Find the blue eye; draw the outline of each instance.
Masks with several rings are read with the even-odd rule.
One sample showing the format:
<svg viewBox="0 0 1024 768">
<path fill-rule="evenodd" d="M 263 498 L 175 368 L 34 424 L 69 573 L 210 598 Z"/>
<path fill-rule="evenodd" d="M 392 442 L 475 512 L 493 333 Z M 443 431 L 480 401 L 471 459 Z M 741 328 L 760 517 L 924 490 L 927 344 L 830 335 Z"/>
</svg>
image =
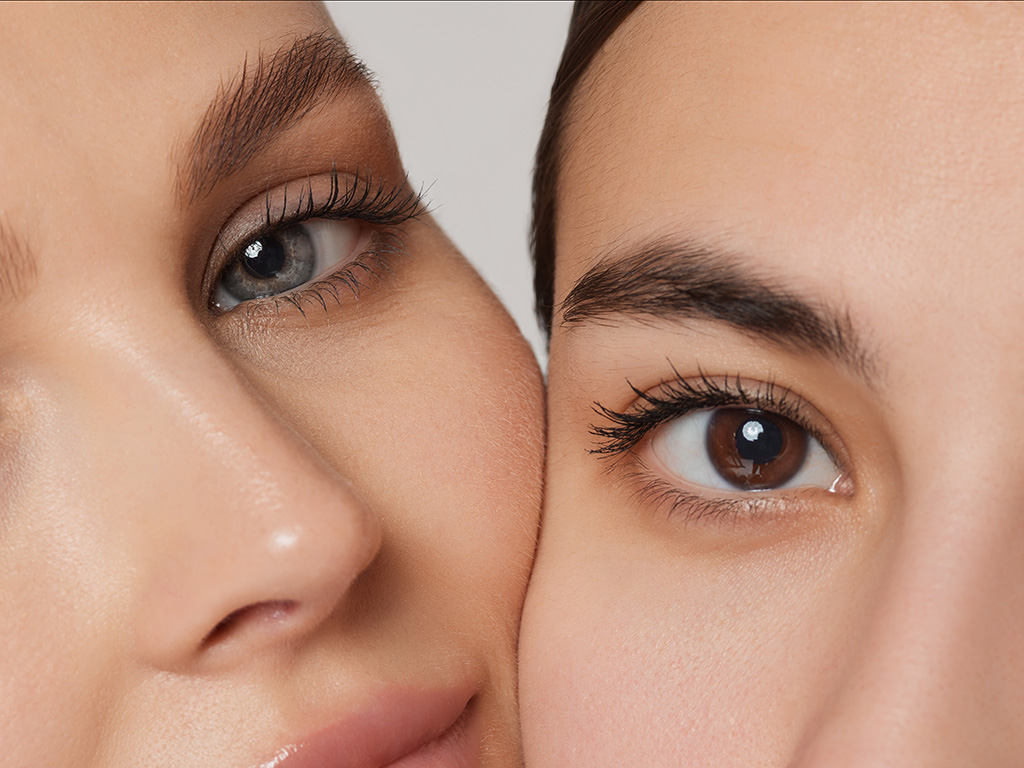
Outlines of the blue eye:
<svg viewBox="0 0 1024 768">
<path fill-rule="evenodd" d="M 693 411 L 664 423 L 655 430 L 651 439 L 651 450 L 666 470 L 686 483 L 726 491 L 763 491 L 802 487 L 815 487 L 832 491 L 843 474 L 820 442 L 794 421 L 778 414 L 756 408 L 724 407 Z"/>
<path fill-rule="evenodd" d="M 249 242 L 228 261 L 215 282 L 213 292 L 213 305 L 225 312 L 246 301 L 271 297 L 286 294 L 320 278 L 359 257 L 358 247 L 362 230 L 361 222 L 354 220 L 311 219 L 281 227 Z"/>
</svg>

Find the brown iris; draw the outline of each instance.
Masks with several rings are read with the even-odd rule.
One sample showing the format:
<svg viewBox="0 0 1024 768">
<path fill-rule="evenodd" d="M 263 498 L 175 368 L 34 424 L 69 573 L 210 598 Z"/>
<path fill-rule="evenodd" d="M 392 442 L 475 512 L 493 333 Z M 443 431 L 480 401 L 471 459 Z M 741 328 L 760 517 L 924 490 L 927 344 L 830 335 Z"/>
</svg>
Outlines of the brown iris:
<svg viewBox="0 0 1024 768">
<path fill-rule="evenodd" d="M 742 490 L 764 490 L 778 488 L 793 478 L 804 465 L 808 450 L 808 437 L 806 431 L 791 420 L 781 416 L 757 409 L 723 408 L 712 413 L 707 430 L 707 448 L 709 457 L 715 469 L 725 481 Z"/>
</svg>

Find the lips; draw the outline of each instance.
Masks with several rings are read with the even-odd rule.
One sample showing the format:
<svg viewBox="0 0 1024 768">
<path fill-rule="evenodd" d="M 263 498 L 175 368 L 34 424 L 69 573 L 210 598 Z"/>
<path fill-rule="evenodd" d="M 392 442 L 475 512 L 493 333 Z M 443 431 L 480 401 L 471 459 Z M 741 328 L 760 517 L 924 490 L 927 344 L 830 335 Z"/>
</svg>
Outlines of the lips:
<svg viewBox="0 0 1024 768">
<path fill-rule="evenodd" d="M 346 716 L 324 729 L 281 749 L 271 758 L 259 764 L 258 768 L 476 768 L 479 764 L 480 736 L 474 715 L 473 690 L 464 688 L 427 691 L 410 689 L 387 689 L 376 693 L 360 711 Z"/>
</svg>

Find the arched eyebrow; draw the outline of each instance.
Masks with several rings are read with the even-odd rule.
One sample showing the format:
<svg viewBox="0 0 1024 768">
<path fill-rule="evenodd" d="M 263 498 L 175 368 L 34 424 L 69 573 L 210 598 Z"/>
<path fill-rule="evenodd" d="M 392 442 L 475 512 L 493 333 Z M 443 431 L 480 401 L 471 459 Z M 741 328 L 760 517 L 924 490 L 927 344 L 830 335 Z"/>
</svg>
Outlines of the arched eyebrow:
<svg viewBox="0 0 1024 768">
<path fill-rule="evenodd" d="M 839 362 L 874 387 L 878 378 L 877 356 L 866 347 L 847 312 L 801 297 L 781 282 L 760 276 L 754 257 L 741 257 L 701 242 L 659 240 L 602 258 L 573 285 L 558 309 L 563 326 L 575 326 L 596 321 L 614 321 L 615 316 L 636 317 L 677 323 L 710 322 L 725 324 L 757 340 L 798 353 L 824 356 Z"/>
<path fill-rule="evenodd" d="M 372 75 L 337 35 L 327 31 L 296 39 L 273 54 L 261 52 L 253 64 L 246 60 L 239 75 L 220 87 L 188 141 L 178 165 L 179 190 L 183 200 L 193 202 L 211 190 L 219 180 L 243 167 L 254 155 L 275 141 L 280 135 L 320 105 L 355 89 L 374 90 Z"/>
<path fill-rule="evenodd" d="M 24 297 L 34 285 L 37 267 L 36 260 L 25 242 L 0 215 L 0 302 L 15 301 Z"/>
</svg>

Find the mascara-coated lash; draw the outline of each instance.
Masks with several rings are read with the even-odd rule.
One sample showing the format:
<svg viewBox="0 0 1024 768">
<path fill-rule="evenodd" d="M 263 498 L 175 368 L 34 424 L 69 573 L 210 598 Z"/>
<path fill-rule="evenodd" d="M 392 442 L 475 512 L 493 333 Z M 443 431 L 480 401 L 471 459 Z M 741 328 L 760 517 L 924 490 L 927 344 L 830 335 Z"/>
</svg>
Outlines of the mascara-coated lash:
<svg viewBox="0 0 1024 768">
<path fill-rule="evenodd" d="M 756 409 L 790 420 L 814 439 L 828 456 L 837 472 L 836 483 L 845 478 L 851 480 L 846 469 L 845 449 L 827 421 L 810 405 L 773 381 L 759 381 L 737 376 L 710 376 L 701 370 L 696 377 L 684 377 L 669 363 L 676 378 L 644 392 L 627 381 L 636 398 L 629 409 L 619 412 L 595 402 L 594 409 L 604 422 L 590 425 L 590 433 L 600 441 L 590 452 L 611 462 L 604 468 L 632 489 L 634 501 L 644 508 L 661 510 L 689 521 L 706 518 L 722 521 L 746 521 L 787 512 L 804 497 L 798 487 L 785 489 L 784 494 L 738 489 L 734 491 L 690 483 L 684 478 L 672 480 L 647 460 L 647 450 L 637 452 L 636 447 L 661 426 L 697 412 L 726 408 Z M 840 492 L 845 496 L 852 494 L 852 485 L 846 484 Z"/>
<path fill-rule="evenodd" d="M 367 286 L 369 280 L 382 278 L 382 273 L 391 273 L 390 257 L 407 255 L 404 243 L 398 231 L 383 231 L 375 234 L 367 248 L 351 262 L 339 269 L 283 294 L 244 302 L 243 306 L 247 316 L 253 316 L 256 312 L 279 314 L 282 306 L 293 306 L 302 316 L 306 318 L 306 306 L 319 307 L 325 312 L 329 311 L 329 303 L 335 303 L 338 307 L 342 306 L 342 291 L 357 300 L 363 288 Z"/>
<path fill-rule="evenodd" d="M 422 193 L 411 189 L 405 179 L 400 185 L 390 187 L 383 183 L 376 183 L 370 168 L 362 174 L 357 170 L 353 177 L 354 183 L 343 187 L 340 182 L 340 175 L 335 166 L 329 174 L 329 191 L 325 200 L 315 202 L 312 182 L 308 179 L 299 192 L 299 198 L 294 211 L 288 213 L 288 189 L 287 184 L 282 191 L 281 213 L 275 217 L 272 212 L 271 189 L 265 193 L 265 219 L 263 229 L 248 235 L 246 239 L 256 239 L 276 229 L 313 218 L 344 219 L 355 219 L 376 225 L 397 225 L 421 216 L 424 212 Z"/>
<path fill-rule="evenodd" d="M 637 399 L 632 407 L 620 412 L 594 402 L 593 410 L 607 423 L 590 425 L 589 431 L 598 441 L 598 445 L 589 452 L 608 457 L 619 457 L 630 452 L 657 427 L 664 423 L 699 410 L 736 406 L 759 409 L 790 419 L 819 441 L 838 467 L 846 467 L 840 453 L 834 446 L 835 437 L 821 429 L 806 413 L 807 407 L 787 390 L 776 385 L 774 381 L 745 383 L 752 381 L 739 376 L 711 377 L 701 370 L 696 377 L 685 377 L 669 362 L 675 378 L 651 390 L 644 391 L 627 382 Z"/>
<path fill-rule="evenodd" d="M 344 288 L 357 296 L 366 276 L 377 276 L 382 271 L 389 271 L 388 258 L 406 253 L 401 225 L 422 216 L 426 211 L 421 194 L 410 188 L 406 180 L 395 186 L 376 182 L 370 169 L 343 176 L 334 167 L 326 178 L 306 178 L 297 195 L 289 195 L 289 186 L 267 191 L 263 198 L 258 225 L 244 226 L 227 238 L 222 236 L 218 243 L 219 256 L 212 259 L 204 284 L 209 310 L 217 315 L 233 311 L 235 306 L 226 310 L 213 302 L 214 286 L 219 283 L 224 270 L 241 258 L 250 244 L 276 236 L 278 232 L 310 220 L 357 221 L 370 226 L 369 240 L 361 253 L 340 269 L 281 294 L 244 300 L 239 306 L 246 306 L 246 314 L 269 307 L 279 314 L 282 304 L 291 304 L 304 313 L 303 305 L 311 302 L 327 309 L 327 298 L 340 304 L 339 289 Z M 230 247 L 224 242 L 234 242 Z"/>
</svg>

